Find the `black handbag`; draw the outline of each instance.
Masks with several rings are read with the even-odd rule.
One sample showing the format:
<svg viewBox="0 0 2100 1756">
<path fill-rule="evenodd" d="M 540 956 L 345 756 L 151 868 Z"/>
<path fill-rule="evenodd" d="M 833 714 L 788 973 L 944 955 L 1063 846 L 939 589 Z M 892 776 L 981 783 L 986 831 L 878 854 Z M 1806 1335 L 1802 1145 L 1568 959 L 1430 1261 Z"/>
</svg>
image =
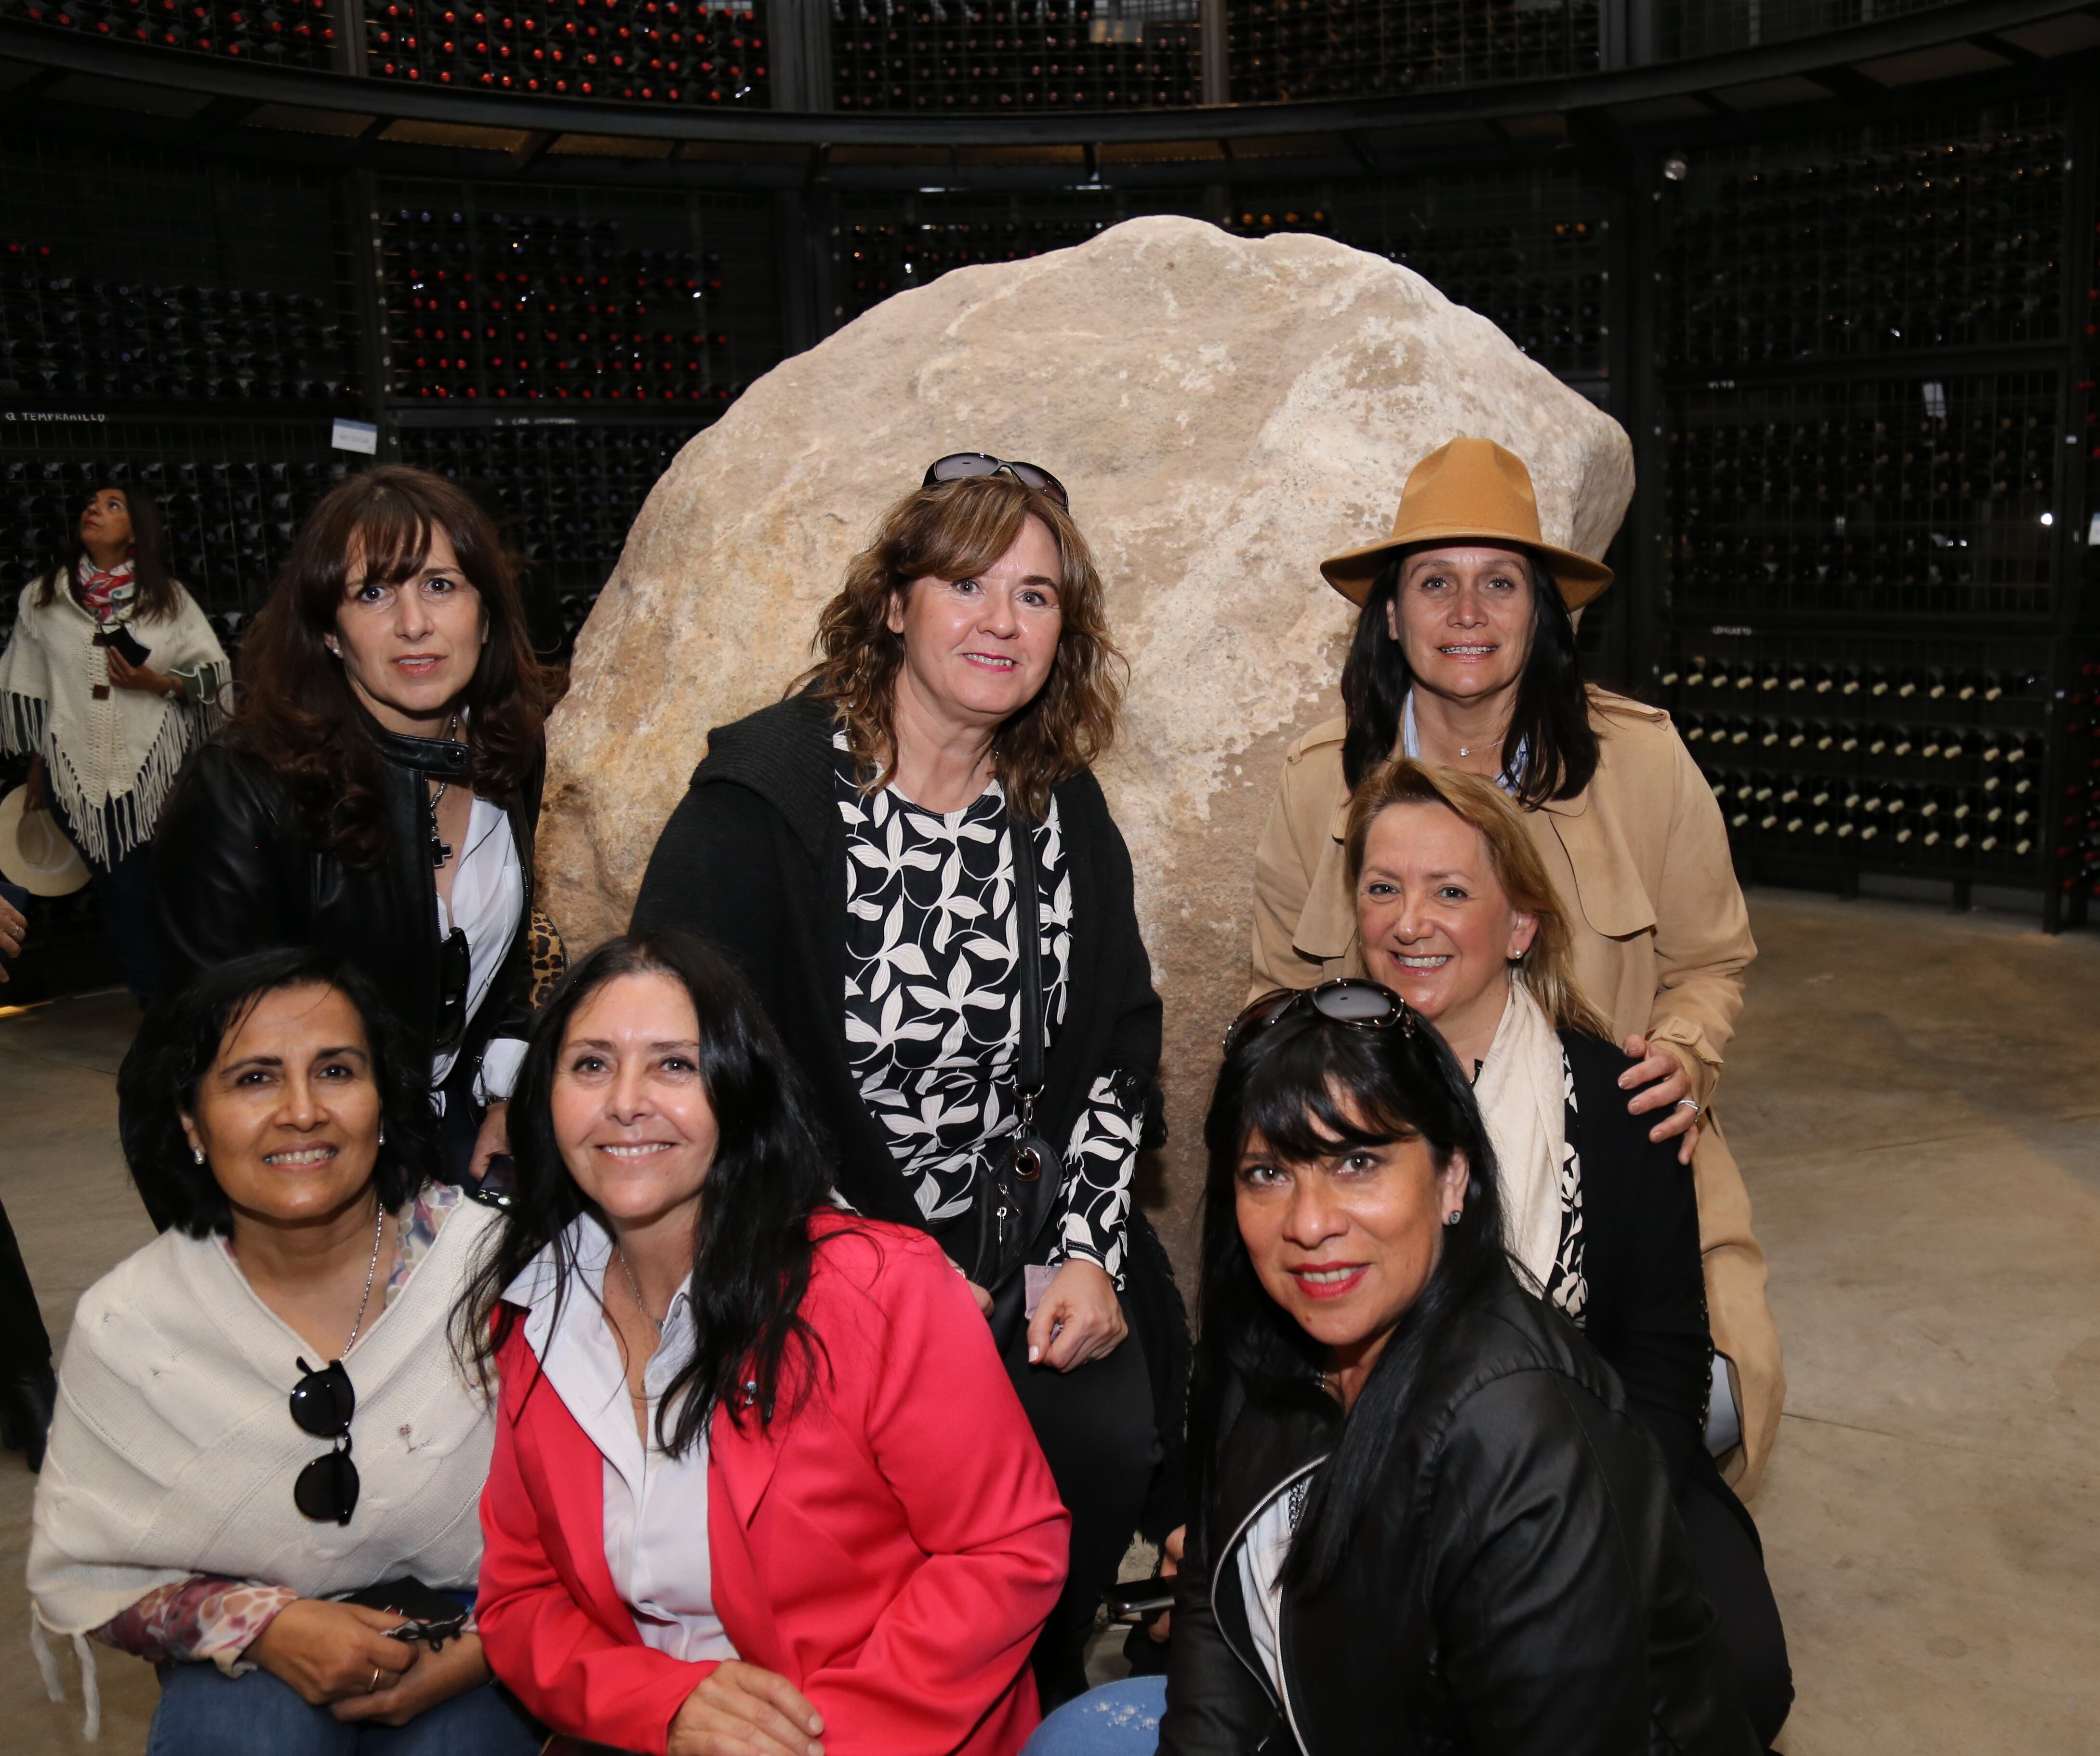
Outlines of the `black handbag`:
<svg viewBox="0 0 2100 1756">
<path fill-rule="evenodd" d="M 1003 1153 L 978 1180 L 975 1196 L 977 1250 L 968 1277 L 999 1299 L 1033 1256 L 1065 1178 L 1062 1155 L 1035 1132 L 1035 1107 L 1044 1089 L 1043 995 L 1040 964 L 1039 900 L 1035 854 L 1030 828 L 1009 810 L 1008 814 L 1015 888 L 1020 1027 L 1015 1092 L 1017 1124 Z"/>
</svg>

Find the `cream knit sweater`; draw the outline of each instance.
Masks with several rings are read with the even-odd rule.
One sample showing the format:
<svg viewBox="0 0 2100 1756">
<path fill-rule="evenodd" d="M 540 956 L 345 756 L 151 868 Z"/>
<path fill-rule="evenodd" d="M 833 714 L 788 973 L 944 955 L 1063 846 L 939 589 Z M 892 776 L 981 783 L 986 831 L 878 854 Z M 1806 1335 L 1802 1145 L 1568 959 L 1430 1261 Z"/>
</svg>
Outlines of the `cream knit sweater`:
<svg viewBox="0 0 2100 1756">
<path fill-rule="evenodd" d="M 492 1408 L 460 1375 L 446 1335 L 448 1313 L 497 1214 L 470 1202 L 453 1209 L 408 1282 L 345 1360 L 357 1397 L 351 1432 L 362 1493 L 348 1526 L 310 1522 L 293 1507 L 293 1482 L 302 1466 L 329 1447 L 295 1426 L 287 1407 L 302 1356 L 317 1366 L 315 1351 L 261 1302 L 219 1242 L 164 1233 L 83 1295 L 64 1353 L 46 1458 L 36 1493 L 27 1581 L 38 1619 L 50 1631 L 76 1636 L 102 1626 L 156 1587 L 199 1573 L 289 1586 L 307 1596 L 330 1595 L 408 1573 L 435 1587 L 473 1588 L 481 1550 L 478 1504 L 493 1449 Z"/>
</svg>

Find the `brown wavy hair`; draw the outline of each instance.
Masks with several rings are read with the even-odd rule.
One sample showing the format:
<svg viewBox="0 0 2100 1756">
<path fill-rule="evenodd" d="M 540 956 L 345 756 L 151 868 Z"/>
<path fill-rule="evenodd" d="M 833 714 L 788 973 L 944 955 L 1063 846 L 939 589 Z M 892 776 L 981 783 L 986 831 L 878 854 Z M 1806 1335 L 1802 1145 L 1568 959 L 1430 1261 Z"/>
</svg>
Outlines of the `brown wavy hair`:
<svg viewBox="0 0 2100 1756">
<path fill-rule="evenodd" d="M 1061 629 L 1048 679 L 1035 699 L 999 725 L 993 738 L 994 768 L 1013 810 L 1029 822 L 1043 819 L 1053 786 L 1091 765 L 1112 743 L 1128 666 L 1107 632 L 1102 587 L 1088 545 L 1069 512 L 1045 494 L 1008 476 L 955 481 L 909 493 L 885 513 L 871 543 L 849 563 L 843 587 L 822 612 L 815 638 L 820 660 L 791 686 L 791 693 L 809 687 L 834 704 L 869 792 L 880 791 L 894 777 L 893 690 L 904 654 L 903 639 L 886 625 L 891 598 L 903 599 L 919 579 L 965 580 L 995 565 L 1033 516 L 1048 529 L 1060 554 Z"/>
<path fill-rule="evenodd" d="M 500 804 L 514 800 L 540 752 L 549 689 L 534 650 L 513 563 L 488 516 L 473 498 L 447 479 L 408 466 L 385 465 L 347 478 L 320 501 L 300 529 L 265 605 L 249 625 L 239 651 L 236 710 L 222 737 L 229 746 L 267 762 L 314 814 L 322 848 L 354 865 L 376 864 L 386 850 L 385 764 L 340 662 L 324 646 L 346 598 L 353 558 L 364 560 L 364 578 L 399 585 L 424 566 L 435 530 L 446 534 L 481 602 L 488 633 L 463 697 L 476 792 Z"/>
<path fill-rule="evenodd" d="M 1352 893 L 1361 880 L 1368 836 L 1374 820 L 1391 806 L 1411 804 L 1441 805 L 1480 834 L 1498 880 L 1514 909 L 1534 916 L 1538 925 L 1531 946 L 1511 971 L 1556 1030 L 1573 1029 L 1612 1042 L 1612 1030 L 1581 993 L 1573 968 L 1573 929 L 1517 806 L 1490 779 L 1398 755 L 1374 770 L 1351 796 L 1345 848 Z"/>
</svg>

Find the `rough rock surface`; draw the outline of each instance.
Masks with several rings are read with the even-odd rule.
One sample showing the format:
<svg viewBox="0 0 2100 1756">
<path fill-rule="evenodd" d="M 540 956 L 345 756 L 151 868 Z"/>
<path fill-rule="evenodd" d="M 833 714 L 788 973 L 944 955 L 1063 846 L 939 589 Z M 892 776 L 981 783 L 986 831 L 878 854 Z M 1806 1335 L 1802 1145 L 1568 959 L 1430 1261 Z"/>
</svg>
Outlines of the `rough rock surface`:
<svg viewBox="0 0 2100 1756">
<path fill-rule="evenodd" d="M 579 643 L 572 690 L 554 716 L 540 861 L 548 905 L 578 950 L 623 925 L 660 826 L 682 796 L 711 728 L 774 699 L 805 663 L 815 617 L 880 512 L 942 452 L 968 448 L 1041 462 L 1066 482 L 1107 585 L 1111 624 L 1132 666 L 1124 731 L 1100 774 L 1134 856 L 1141 920 L 1165 1001 L 1171 1147 L 1142 1189 L 1174 1245 L 1200 1179 L 1200 1121 L 1219 1035 L 1246 991 L 1251 854 L 1289 739 L 1335 710 L 1334 686 L 1352 612 L 1316 571 L 1321 556 L 1384 533 L 1411 465 L 1453 435 L 1488 435 L 1524 457 L 1534 474 L 1546 538 L 1598 556 L 1619 524 L 1633 487 L 1630 445 L 1617 425 L 1520 354 L 1497 329 L 1402 267 L 1328 240 L 1295 234 L 1246 242 L 1193 219 L 1134 219 L 1075 249 L 1021 263 L 964 268 L 892 299 L 757 382 L 716 426 L 689 443 L 651 495 Z"/>
</svg>

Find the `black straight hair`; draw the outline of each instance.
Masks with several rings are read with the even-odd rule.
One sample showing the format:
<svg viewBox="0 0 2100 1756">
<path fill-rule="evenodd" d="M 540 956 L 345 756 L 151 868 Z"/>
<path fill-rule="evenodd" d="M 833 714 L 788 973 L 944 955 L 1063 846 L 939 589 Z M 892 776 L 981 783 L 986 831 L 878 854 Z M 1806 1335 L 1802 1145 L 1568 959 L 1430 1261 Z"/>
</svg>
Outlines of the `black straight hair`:
<svg viewBox="0 0 2100 1756">
<path fill-rule="evenodd" d="M 1515 801 L 1527 810 L 1581 794 L 1593 779 L 1600 754 L 1580 667 L 1574 624 L 1556 581 L 1538 557 L 1527 554 L 1534 604 L 1531 642 L 1501 755 L 1503 771 L 1511 771 L 1522 748 L 1526 763 Z M 1414 682 L 1403 643 L 1388 628 L 1388 608 L 1396 602 L 1405 561 L 1425 545 L 1401 550 L 1379 570 L 1364 602 L 1343 672 L 1341 690 L 1347 725 L 1343 750 L 1343 775 L 1352 792 L 1397 748 L 1405 699 Z"/>
<path fill-rule="evenodd" d="M 739 1426 L 747 1411 L 769 1426 L 792 1375 L 796 1401 L 812 1379 L 820 1347 L 800 1313 L 813 1264 L 812 1216 L 828 1204 L 833 1159 L 801 1079 L 748 983 L 723 956 L 683 931 L 661 928 L 611 938 L 572 968 L 536 1018 L 509 1109 L 509 1139 L 518 1180 L 516 1199 L 453 1312 L 454 1351 L 484 1385 L 492 1381 L 495 1358 L 521 1314 L 502 1298 L 508 1286 L 552 1246 L 556 1320 L 576 1283 L 598 1297 L 579 1269 L 570 1229 L 584 1214 L 606 1223 L 567 1168 L 554 1131 L 551 1101 L 569 1024 L 585 1002 L 621 977 L 657 973 L 672 978 L 690 996 L 697 1018 L 701 1080 L 719 1132 L 695 1230 L 690 1300 L 696 1337 L 692 1357 L 667 1385 L 657 1412 L 657 1440 L 667 1454 L 678 1457 L 696 1443 L 717 1406 Z"/>
<path fill-rule="evenodd" d="M 118 1070 L 122 1144 L 130 1172 L 150 1211 L 193 1238 L 232 1233 L 232 1207 L 208 1164 L 196 1163 L 181 1121 L 184 1111 L 194 1115 L 198 1089 L 227 1038 L 265 995 L 308 986 L 333 989 L 346 998 L 362 1024 L 381 1105 L 374 1181 L 382 1207 L 395 1211 L 438 1171 L 437 1127 L 428 1089 L 429 1066 L 406 1050 L 399 1028 L 369 979 L 351 963 L 305 947 L 259 951 L 208 968 L 186 987 L 163 993 L 149 1010 Z"/>
<path fill-rule="evenodd" d="M 161 620 L 175 615 L 179 607 L 180 593 L 170 573 L 165 529 L 157 502 L 150 494 L 130 483 L 100 476 L 82 489 L 71 501 L 71 527 L 55 550 L 36 602 L 39 608 L 54 601 L 62 578 L 69 591 L 78 581 L 83 567 L 92 564 L 79 536 L 79 519 L 91 500 L 104 492 L 124 494 L 133 529 L 133 577 L 136 585 L 135 611 L 137 615 Z"/>
<path fill-rule="evenodd" d="M 1248 1402 L 1322 1406 L 1324 1352 L 1263 1288 L 1239 1229 L 1236 1208 L 1240 1164 L 1247 1142 L 1258 1135 L 1284 1164 L 1314 1163 L 1352 1148 L 1420 1137 L 1440 1171 L 1462 1152 L 1470 1171 L 1461 1220 L 1441 1229 L 1438 1263 L 1383 1348 L 1310 1494 L 1285 1568 L 1288 1583 L 1317 1592 L 1332 1580 L 1374 1496 L 1393 1441 L 1409 1418 L 1417 1387 L 1440 1356 L 1457 1319 L 1488 1299 L 1507 1274 L 1494 1155 L 1469 1084 L 1438 1034 L 1422 1020 L 1371 1031 L 1329 1020 L 1306 1007 L 1246 1035 L 1224 1061 L 1205 1123 L 1207 1171 L 1202 1199 L 1201 1321 L 1192 1382 L 1189 1441 L 1193 1504 L 1205 1518 L 1233 1418 Z"/>
</svg>

